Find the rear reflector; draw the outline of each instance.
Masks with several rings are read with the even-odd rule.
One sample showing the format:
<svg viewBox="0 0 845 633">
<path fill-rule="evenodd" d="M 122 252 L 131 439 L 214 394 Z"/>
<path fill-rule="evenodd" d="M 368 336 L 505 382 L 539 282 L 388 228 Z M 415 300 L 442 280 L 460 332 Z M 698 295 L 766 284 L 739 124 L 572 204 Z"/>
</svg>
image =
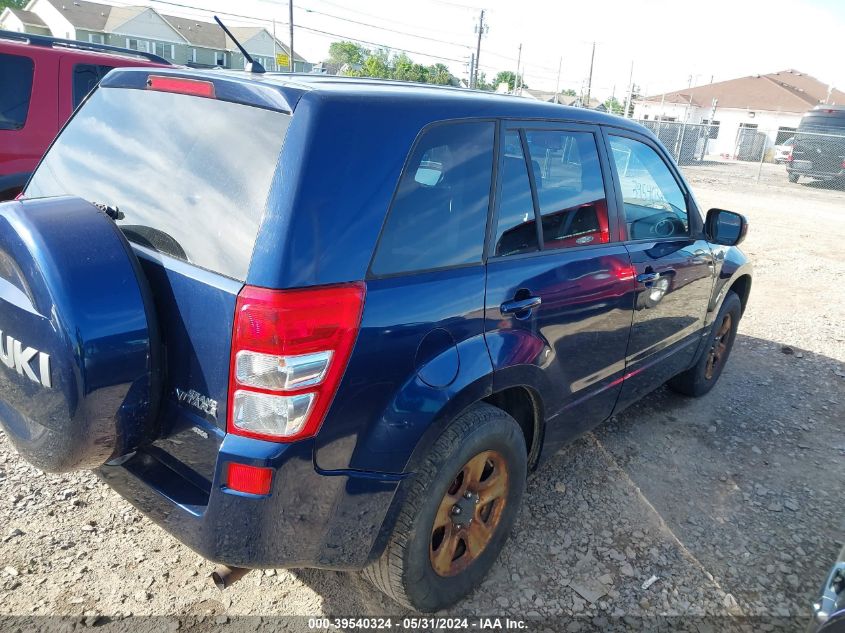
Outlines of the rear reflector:
<svg viewBox="0 0 845 633">
<path fill-rule="evenodd" d="M 241 464 L 233 463 L 229 463 L 227 475 L 227 487 L 233 490 L 241 492 L 259 495 L 265 495 L 270 492 L 273 472 L 270 468 L 257 467 Z"/>
<path fill-rule="evenodd" d="M 147 82 L 148 89 L 165 92 L 177 93 L 182 94 L 210 98 L 216 98 L 214 84 L 209 81 L 203 81 L 176 77 L 160 76 L 150 75 Z"/>
<path fill-rule="evenodd" d="M 279 290 L 245 286 L 238 295 L 231 354 L 228 429 L 230 433 L 271 441 L 290 442 L 313 436 L 317 433 L 342 378 L 358 333 L 366 290 L 361 282 L 307 289 Z"/>
</svg>

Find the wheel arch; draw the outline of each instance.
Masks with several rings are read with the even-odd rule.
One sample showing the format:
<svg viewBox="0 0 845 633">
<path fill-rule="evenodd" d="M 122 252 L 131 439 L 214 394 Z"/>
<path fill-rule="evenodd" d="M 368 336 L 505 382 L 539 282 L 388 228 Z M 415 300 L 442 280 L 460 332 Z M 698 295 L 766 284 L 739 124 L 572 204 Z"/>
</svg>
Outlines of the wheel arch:
<svg viewBox="0 0 845 633">
<path fill-rule="evenodd" d="M 543 443 L 545 427 L 545 418 L 543 406 L 539 393 L 535 390 L 525 385 L 514 385 L 500 389 L 483 399 L 483 401 L 504 411 L 516 420 L 522 430 L 526 445 L 529 470 L 535 468 L 538 463 Z"/>
<path fill-rule="evenodd" d="M 752 278 L 750 272 L 746 272 L 739 275 L 729 284 L 728 290 L 736 293 L 740 299 L 742 307 L 742 313 L 746 312 L 745 311 L 750 294 L 752 282 Z"/>
</svg>

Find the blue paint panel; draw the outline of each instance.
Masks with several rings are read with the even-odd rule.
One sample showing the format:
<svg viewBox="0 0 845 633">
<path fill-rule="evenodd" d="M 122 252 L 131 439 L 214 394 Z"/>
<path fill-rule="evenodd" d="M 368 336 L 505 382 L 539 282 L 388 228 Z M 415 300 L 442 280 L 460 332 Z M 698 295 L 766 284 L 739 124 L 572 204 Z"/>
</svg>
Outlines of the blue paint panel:
<svg viewBox="0 0 845 633">
<path fill-rule="evenodd" d="M 484 266 L 477 266 L 367 281 L 366 303 L 360 333 L 341 386 L 317 439 L 316 464 L 326 470 L 350 469 L 402 473 L 419 440 L 439 418 L 461 391 L 482 381 L 489 392 L 491 368 L 483 338 Z M 439 354 L 429 348 L 427 364 L 421 367 L 414 366 L 416 355 L 422 341 L 438 328 L 447 331 L 452 338 L 434 337 L 443 346 Z M 459 374 L 453 376 L 455 348 L 459 359 Z M 439 388 L 430 386 L 419 377 L 420 370 L 429 382 L 447 385 Z"/>
</svg>

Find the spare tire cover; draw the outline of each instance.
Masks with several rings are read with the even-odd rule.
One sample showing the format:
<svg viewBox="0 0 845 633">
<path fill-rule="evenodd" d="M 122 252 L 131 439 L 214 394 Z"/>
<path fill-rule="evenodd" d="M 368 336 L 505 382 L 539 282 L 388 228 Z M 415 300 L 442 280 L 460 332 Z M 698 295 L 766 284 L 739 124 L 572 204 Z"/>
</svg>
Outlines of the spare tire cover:
<svg viewBox="0 0 845 633">
<path fill-rule="evenodd" d="M 87 202 L 73 196 L 0 203 L 0 423 L 19 452 L 36 467 L 54 472 L 93 468 L 127 454 L 156 435 L 155 423 L 160 393 L 158 332 L 150 292 L 139 263 L 122 233 L 107 215 Z"/>
</svg>

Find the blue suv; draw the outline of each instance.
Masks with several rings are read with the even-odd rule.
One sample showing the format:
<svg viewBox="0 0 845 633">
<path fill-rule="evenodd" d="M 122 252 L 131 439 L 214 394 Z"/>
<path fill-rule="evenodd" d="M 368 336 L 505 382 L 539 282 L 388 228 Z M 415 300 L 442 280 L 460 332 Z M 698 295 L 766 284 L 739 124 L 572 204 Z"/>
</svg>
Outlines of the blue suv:
<svg viewBox="0 0 845 633">
<path fill-rule="evenodd" d="M 689 187 L 659 141 L 647 130 L 625 119 L 585 110 L 463 90 L 348 78 L 124 68 L 110 72 L 65 127 L 36 170 L 20 200 L 0 205 L 0 415 L 5 432 L 26 460 L 49 472 L 91 469 L 162 527 L 206 558 L 236 568 L 311 567 L 361 571 L 393 600 L 421 611 L 439 610 L 471 592 L 494 563 L 518 515 L 528 473 L 555 450 L 663 384 L 695 397 L 710 391 L 725 366 L 751 287 L 751 266 L 737 247 L 748 227 L 742 215 L 713 208 L 703 220 Z"/>
</svg>

